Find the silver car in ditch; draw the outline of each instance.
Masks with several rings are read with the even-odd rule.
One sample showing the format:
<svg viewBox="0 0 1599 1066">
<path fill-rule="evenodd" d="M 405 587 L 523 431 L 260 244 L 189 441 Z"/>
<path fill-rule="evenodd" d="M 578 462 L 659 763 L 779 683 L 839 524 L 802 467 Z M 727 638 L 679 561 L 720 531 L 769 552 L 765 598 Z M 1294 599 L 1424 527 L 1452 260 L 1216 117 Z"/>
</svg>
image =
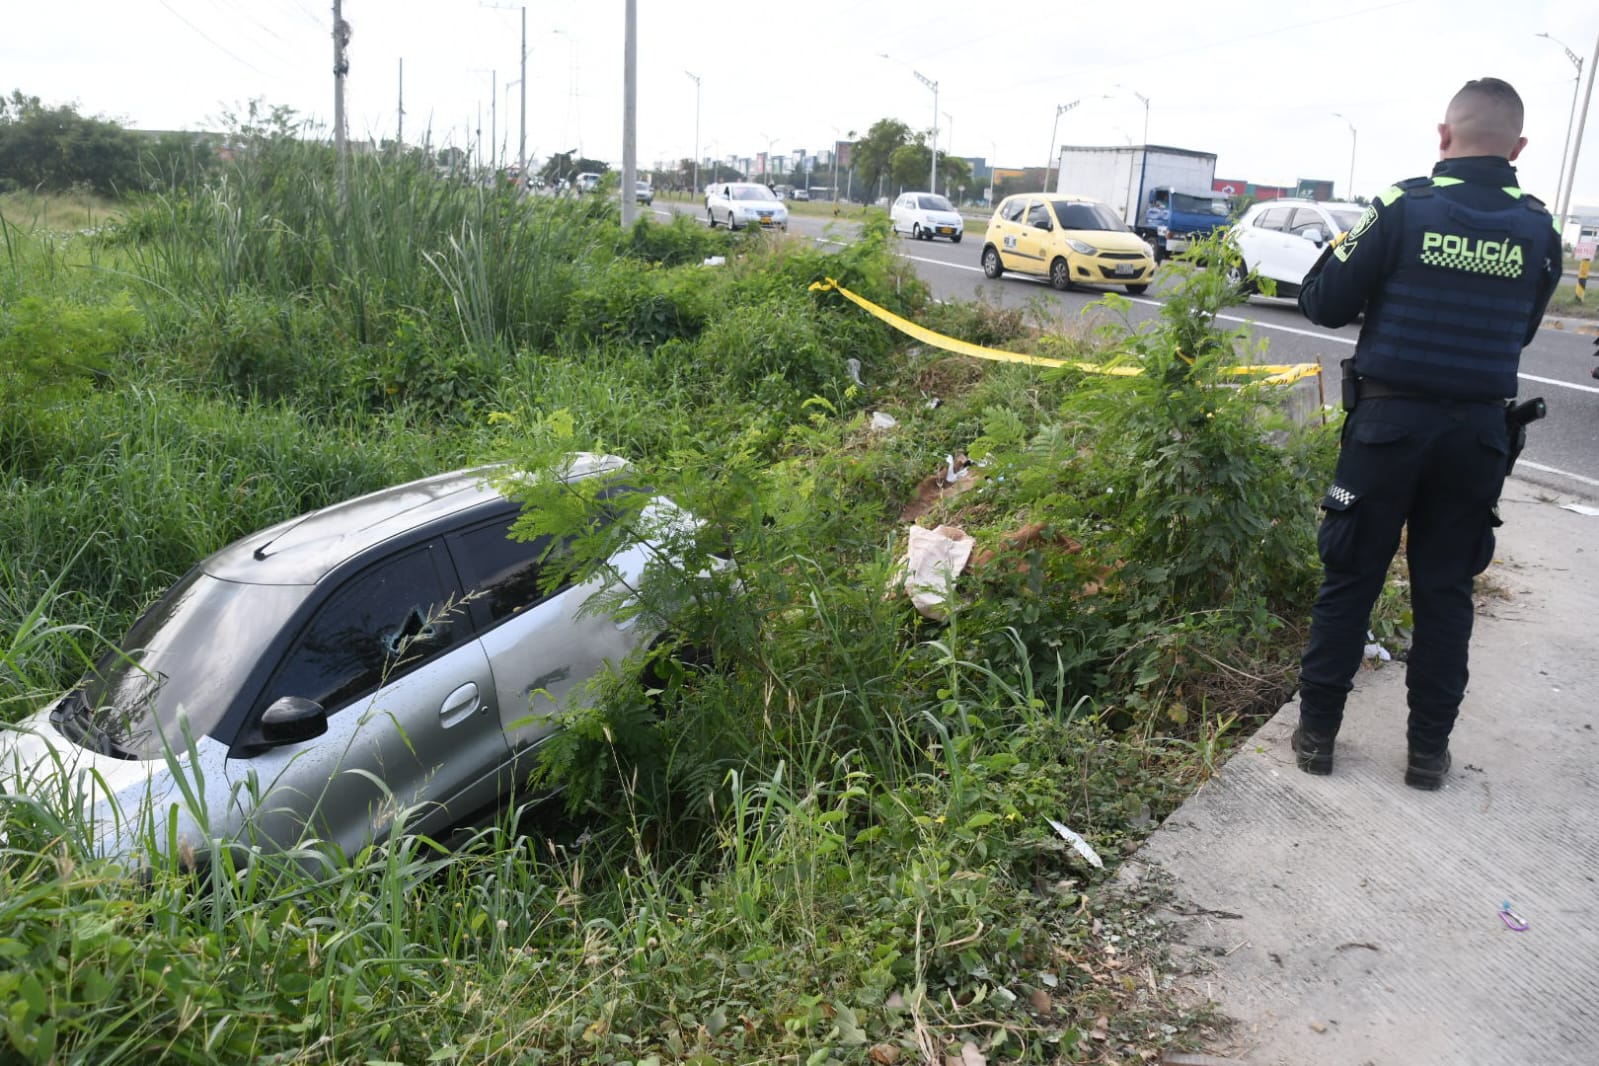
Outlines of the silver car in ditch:
<svg viewBox="0 0 1599 1066">
<path fill-rule="evenodd" d="M 605 590 L 632 589 L 660 547 L 648 533 L 626 539 L 604 574 L 581 584 L 550 588 L 540 575 L 563 548 L 546 537 L 530 541 L 507 536 L 520 508 L 497 488 L 513 472 L 500 465 L 441 474 L 318 510 L 244 538 L 201 561 L 148 610 L 80 685 L 18 725 L 0 728 L 0 790 L 88 823 L 95 852 L 134 860 L 153 851 L 204 861 L 213 842 L 277 851 L 320 840 L 349 854 L 388 835 L 402 811 L 409 830 L 437 832 L 491 805 L 525 779 L 534 751 L 555 730 L 551 715 L 593 676 L 652 640 L 657 627 L 635 615 L 583 608 Z M 561 482 L 605 494 L 636 493 L 615 456 L 571 456 Z M 662 498 L 645 498 L 636 529 L 681 530 L 688 517 Z"/>
</svg>

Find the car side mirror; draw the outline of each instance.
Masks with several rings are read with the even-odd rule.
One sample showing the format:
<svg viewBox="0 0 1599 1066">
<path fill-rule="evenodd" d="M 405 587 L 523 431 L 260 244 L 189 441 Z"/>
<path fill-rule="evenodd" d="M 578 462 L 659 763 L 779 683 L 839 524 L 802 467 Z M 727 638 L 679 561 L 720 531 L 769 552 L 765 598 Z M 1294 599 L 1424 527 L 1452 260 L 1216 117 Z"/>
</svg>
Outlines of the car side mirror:
<svg viewBox="0 0 1599 1066">
<path fill-rule="evenodd" d="M 1037 224 L 1037 228 L 1048 232 L 1053 230 L 1053 225 L 1051 221 L 1046 219 Z"/>
<path fill-rule="evenodd" d="M 328 721 L 326 711 L 320 703 L 301 697 L 284 695 L 269 705 L 257 723 L 246 728 L 229 755 L 235 757 L 250 757 L 273 748 L 314 739 L 328 732 Z"/>
<path fill-rule="evenodd" d="M 1308 228 L 1302 232 L 1302 236 L 1318 247 L 1325 243 L 1326 237 L 1322 230 L 1318 227 L 1313 227 Z"/>
</svg>

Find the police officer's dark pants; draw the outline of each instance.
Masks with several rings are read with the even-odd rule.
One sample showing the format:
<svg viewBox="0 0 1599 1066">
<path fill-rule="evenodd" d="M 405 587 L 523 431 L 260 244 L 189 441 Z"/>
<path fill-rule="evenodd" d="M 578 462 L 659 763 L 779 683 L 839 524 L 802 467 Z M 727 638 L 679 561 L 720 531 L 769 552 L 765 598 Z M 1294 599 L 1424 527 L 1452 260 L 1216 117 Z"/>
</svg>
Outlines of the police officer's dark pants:
<svg viewBox="0 0 1599 1066">
<path fill-rule="evenodd" d="M 1314 734 L 1335 735 L 1341 723 L 1345 701 L 1363 656 L 1370 615 L 1405 526 L 1414 626 L 1407 670 L 1409 745 L 1414 752 L 1434 753 L 1446 746 L 1467 682 L 1468 645 L 1473 623 L 1472 580 L 1492 559 L 1496 505 L 1506 472 L 1507 434 L 1501 404 L 1410 398 L 1362 399 L 1346 423 L 1333 493 L 1329 493 L 1317 541 L 1325 573 L 1313 611 L 1310 638 L 1301 662 L 1301 723 Z"/>
</svg>

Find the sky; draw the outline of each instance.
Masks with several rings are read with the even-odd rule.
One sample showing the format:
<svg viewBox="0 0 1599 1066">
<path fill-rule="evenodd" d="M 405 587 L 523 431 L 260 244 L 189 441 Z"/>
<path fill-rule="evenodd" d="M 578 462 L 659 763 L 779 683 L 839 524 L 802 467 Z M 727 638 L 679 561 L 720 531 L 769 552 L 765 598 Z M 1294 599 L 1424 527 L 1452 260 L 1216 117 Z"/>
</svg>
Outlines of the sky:
<svg viewBox="0 0 1599 1066">
<path fill-rule="evenodd" d="M 1042 166 L 1053 144 L 1110 145 L 1147 142 L 1216 153 L 1218 177 L 1267 185 L 1324 178 L 1367 198 L 1401 178 L 1427 173 L 1437 158 L 1436 125 L 1452 92 L 1470 78 L 1493 75 L 1515 84 L 1526 104 L 1528 146 L 1518 163 L 1521 185 L 1553 206 L 1577 82 L 1565 45 L 1582 58 L 1585 92 L 1599 37 L 1599 8 L 1569 0 L 1520 0 L 1512 13 L 1490 0 L 1363 0 L 1104 3 L 1021 0 L 994 6 L 947 0 L 809 0 L 803 3 L 638 0 L 637 161 L 642 168 L 695 155 L 711 158 L 823 149 L 886 116 L 923 130 L 938 122 L 940 148 L 1009 167 Z M 57 0 L 9 6 L 0 43 L 0 86 L 146 129 L 217 129 L 219 116 L 257 98 L 327 124 L 333 114 L 331 0 Z M 346 106 L 351 137 L 394 138 L 403 64 L 404 139 L 410 143 L 503 145 L 508 160 L 518 155 L 521 5 L 466 0 L 343 0 L 351 29 Z M 571 149 L 621 165 L 625 0 L 544 1 L 526 5 L 528 158 Z M 1571 202 L 1599 212 L 1599 100 L 1590 107 Z"/>
</svg>

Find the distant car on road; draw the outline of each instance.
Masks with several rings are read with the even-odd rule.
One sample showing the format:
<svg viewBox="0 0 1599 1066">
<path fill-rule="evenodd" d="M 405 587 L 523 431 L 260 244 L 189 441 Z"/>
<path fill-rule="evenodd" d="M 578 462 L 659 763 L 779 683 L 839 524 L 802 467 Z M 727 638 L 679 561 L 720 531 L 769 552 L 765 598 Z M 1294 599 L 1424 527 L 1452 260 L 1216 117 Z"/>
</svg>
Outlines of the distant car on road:
<svg viewBox="0 0 1599 1066">
<path fill-rule="evenodd" d="M 1141 294 L 1149 288 L 1155 269 L 1153 248 L 1131 230 L 1105 202 L 1061 194 L 1035 193 L 1006 196 L 988 223 L 980 262 L 986 276 L 993 279 L 1009 271 L 1046 277 L 1055 289 L 1066 290 L 1080 284 L 1124 285 L 1128 293 Z"/>
<path fill-rule="evenodd" d="M 577 193 L 583 194 L 595 192 L 600 184 L 601 175 L 593 172 L 583 172 L 577 174 L 574 180 L 574 188 Z"/>
<path fill-rule="evenodd" d="M 787 208 L 772 190 L 765 185 L 745 182 L 726 182 L 713 185 L 708 190 L 706 200 L 707 220 L 712 228 L 724 223 L 733 231 L 749 224 L 764 229 L 777 229 L 786 231 L 789 217 Z"/>
<path fill-rule="evenodd" d="M 963 238 L 964 220 L 952 204 L 942 195 L 926 192 L 907 192 L 898 197 L 890 211 L 891 227 L 895 233 L 907 233 L 918 239 L 930 240 L 935 237 L 945 237 L 958 244 Z"/>
<path fill-rule="evenodd" d="M 1279 296 L 1295 296 L 1306 275 L 1329 243 L 1350 230 L 1358 223 L 1365 208 L 1358 204 L 1290 199 L 1274 199 L 1253 204 L 1228 232 L 1227 239 L 1239 251 L 1242 262 L 1231 268 L 1231 279 L 1240 286 L 1246 285 L 1250 274 L 1274 280 Z"/>
<path fill-rule="evenodd" d="M 802 188 L 796 188 L 791 190 L 789 198 L 795 201 L 808 201 L 811 199 L 809 190 Z"/>
<path fill-rule="evenodd" d="M 648 182 L 642 181 L 636 181 L 636 202 L 648 205 L 653 205 L 653 188 Z"/>
</svg>

